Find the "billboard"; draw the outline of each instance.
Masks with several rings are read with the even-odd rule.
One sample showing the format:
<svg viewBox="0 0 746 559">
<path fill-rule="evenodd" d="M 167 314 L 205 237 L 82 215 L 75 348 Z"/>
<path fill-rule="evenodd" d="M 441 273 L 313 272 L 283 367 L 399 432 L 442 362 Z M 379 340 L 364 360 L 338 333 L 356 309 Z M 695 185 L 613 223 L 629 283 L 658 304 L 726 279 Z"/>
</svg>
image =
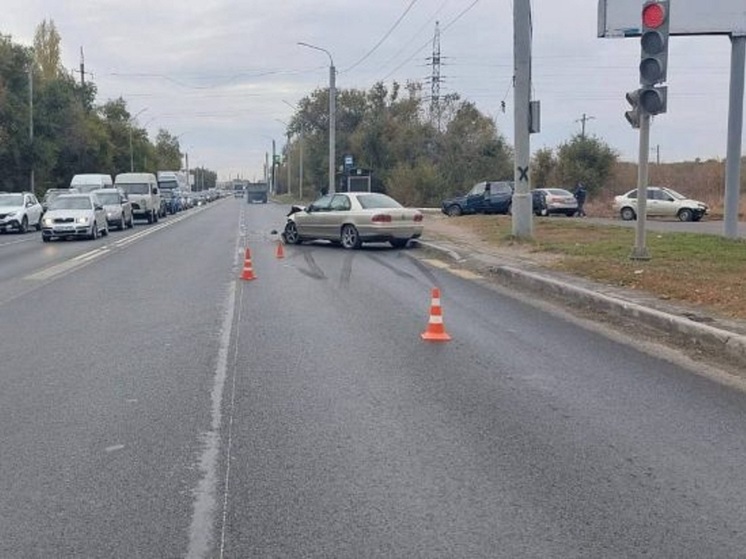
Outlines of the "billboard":
<svg viewBox="0 0 746 559">
<path fill-rule="evenodd" d="M 670 5 L 670 35 L 713 35 L 717 34 L 736 35 L 746 35 L 746 0 L 671 0 Z M 599 0 L 598 9 L 598 37 L 635 37 L 641 34 L 641 16 L 644 0 Z"/>
</svg>

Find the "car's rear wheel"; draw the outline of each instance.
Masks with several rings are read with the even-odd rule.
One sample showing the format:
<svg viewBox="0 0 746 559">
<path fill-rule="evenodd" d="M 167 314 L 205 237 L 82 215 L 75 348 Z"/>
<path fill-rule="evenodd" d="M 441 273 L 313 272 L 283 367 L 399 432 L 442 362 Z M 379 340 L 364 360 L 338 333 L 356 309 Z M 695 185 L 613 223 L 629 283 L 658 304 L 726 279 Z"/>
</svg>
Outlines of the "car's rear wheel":
<svg viewBox="0 0 746 559">
<path fill-rule="evenodd" d="M 690 209 L 686 208 L 682 208 L 678 213 L 678 217 L 680 221 L 684 222 L 693 221 L 694 216 L 694 212 Z"/>
<path fill-rule="evenodd" d="M 289 244 L 300 244 L 300 236 L 297 230 L 297 225 L 293 222 L 287 222 L 284 233 L 286 242 Z"/>
<path fill-rule="evenodd" d="M 446 210 L 446 215 L 453 217 L 459 216 L 462 215 L 462 209 L 460 206 L 456 205 L 450 205 Z"/>
<path fill-rule="evenodd" d="M 44 216 L 40 216 L 35 226 L 36 231 L 41 231 L 42 227 L 42 217 Z"/>
<path fill-rule="evenodd" d="M 354 225 L 347 224 L 342 227 L 341 234 L 341 242 L 343 247 L 347 249 L 356 249 L 360 248 L 362 244 L 358 231 Z"/>
<path fill-rule="evenodd" d="M 51 237 L 49 236 L 44 236 L 43 234 L 42 239 L 42 241 L 45 243 L 47 243 L 51 241 Z"/>
<path fill-rule="evenodd" d="M 622 220 L 629 221 L 635 220 L 636 219 L 636 215 L 635 211 L 631 208 L 629 207 L 625 207 L 620 210 L 620 215 Z"/>
<path fill-rule="evenodd" d="M 391 245 L 395 248 L 404 248 L 408 245 L 409 239 L 394 239 L 389 241 Z"/>
</svg>

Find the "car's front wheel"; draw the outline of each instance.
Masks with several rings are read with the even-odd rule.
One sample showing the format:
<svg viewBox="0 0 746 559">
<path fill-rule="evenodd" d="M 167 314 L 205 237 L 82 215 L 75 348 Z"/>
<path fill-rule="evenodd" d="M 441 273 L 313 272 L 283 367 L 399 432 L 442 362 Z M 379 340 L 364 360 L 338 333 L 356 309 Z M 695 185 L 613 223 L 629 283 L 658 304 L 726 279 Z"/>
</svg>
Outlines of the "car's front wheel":
<svg viewBox="0 0 746 559">
<path fill-rule="evenodd" d="M 92 231 L 89 237 L 92 241 L 97 239 L 99 235 L 98 226 L 95 220 L 92 226 Z"/>
<path fill-rule="evenodd" d="M 358 231 L 352 224 L 347 224 L 343 226 L 341 233 L 341 242 L 343 247 L 347 249 L 356 249 L 360 248 L 362 244 Z"/>
<path fill-rule="evenodd" d="M 622 220 L 627 221 L 631 221 L 636 219 L 636 215 L 635 211 L 631 208 L 630 207 L 626 207 L 621 209 L 620 214 Z"/>
<path fill-rule="evenodd" d="M 690 209 L 686 208 L 682 208 L 678 213 L 678 217 L 680 221 L 684 222 L 693 221 L 694 217 L 694 212 Z"/>
<path fill-rule="evenodd" d="M 23 234 L 27 233 L 28 229 L 28 220 L 26 216 L 24 216 L 19 227 L 19 231 L 22 235 Z"/>
<path fill-rule="evenodd" d="M 284 233 L 285 239 L 288 244 L 300 244 L 300 236 L 298 232 L 296 224 L 291 221 L 286 224 Z"/>
<path fill-rule="evenodd" d="M 454 217 L 462 215 L 462 209 L 460 206 L 456 205 L 450 205 L 446 210 L 446 215 L 451 216 L 449 217 Z"/>
</svg>

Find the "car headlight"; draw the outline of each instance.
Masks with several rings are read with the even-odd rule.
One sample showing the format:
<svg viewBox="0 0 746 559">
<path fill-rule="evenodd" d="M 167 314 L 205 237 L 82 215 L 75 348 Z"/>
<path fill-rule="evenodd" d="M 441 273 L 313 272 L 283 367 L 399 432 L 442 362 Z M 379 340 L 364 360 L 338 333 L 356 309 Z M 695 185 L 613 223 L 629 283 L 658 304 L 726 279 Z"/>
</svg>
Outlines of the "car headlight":
<svg viewBox="0 0 746 559">
<path fill-rule="evenodd" d="M 18 217 L 20 213 L 19 211 L 12 211 L 5 215 L 9 218 Z"/>
<path fill-rule="evenodd" d="M 53 219 L 48 217 L 45 217 L 43 220 L 44 225 L 49 226 L 53 225 Z"/>
<path fill-rule="evenodd" d="M 87 217 L 80 217 L 76 218 L 76 223 L 83 224 L 88 224 L 89 220 L 89 218 Z"/>
</svg>

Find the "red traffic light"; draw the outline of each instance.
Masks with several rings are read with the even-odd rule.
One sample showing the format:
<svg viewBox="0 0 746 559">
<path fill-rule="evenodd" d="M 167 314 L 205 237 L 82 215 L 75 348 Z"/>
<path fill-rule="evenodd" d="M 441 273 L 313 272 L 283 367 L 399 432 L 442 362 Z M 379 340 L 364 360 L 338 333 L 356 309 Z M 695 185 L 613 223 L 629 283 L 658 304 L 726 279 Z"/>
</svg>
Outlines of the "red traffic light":
<svg viewBox="0 0 746 559">
<path fill-rule="evenodd" d="M 666 10 L 663 4 L 655 2 L 644 5 L 642 13 L 642 18 L 643 26 L 649 28 L 656 29 L 664 24 L 666 19 Z"/>
</svg>

